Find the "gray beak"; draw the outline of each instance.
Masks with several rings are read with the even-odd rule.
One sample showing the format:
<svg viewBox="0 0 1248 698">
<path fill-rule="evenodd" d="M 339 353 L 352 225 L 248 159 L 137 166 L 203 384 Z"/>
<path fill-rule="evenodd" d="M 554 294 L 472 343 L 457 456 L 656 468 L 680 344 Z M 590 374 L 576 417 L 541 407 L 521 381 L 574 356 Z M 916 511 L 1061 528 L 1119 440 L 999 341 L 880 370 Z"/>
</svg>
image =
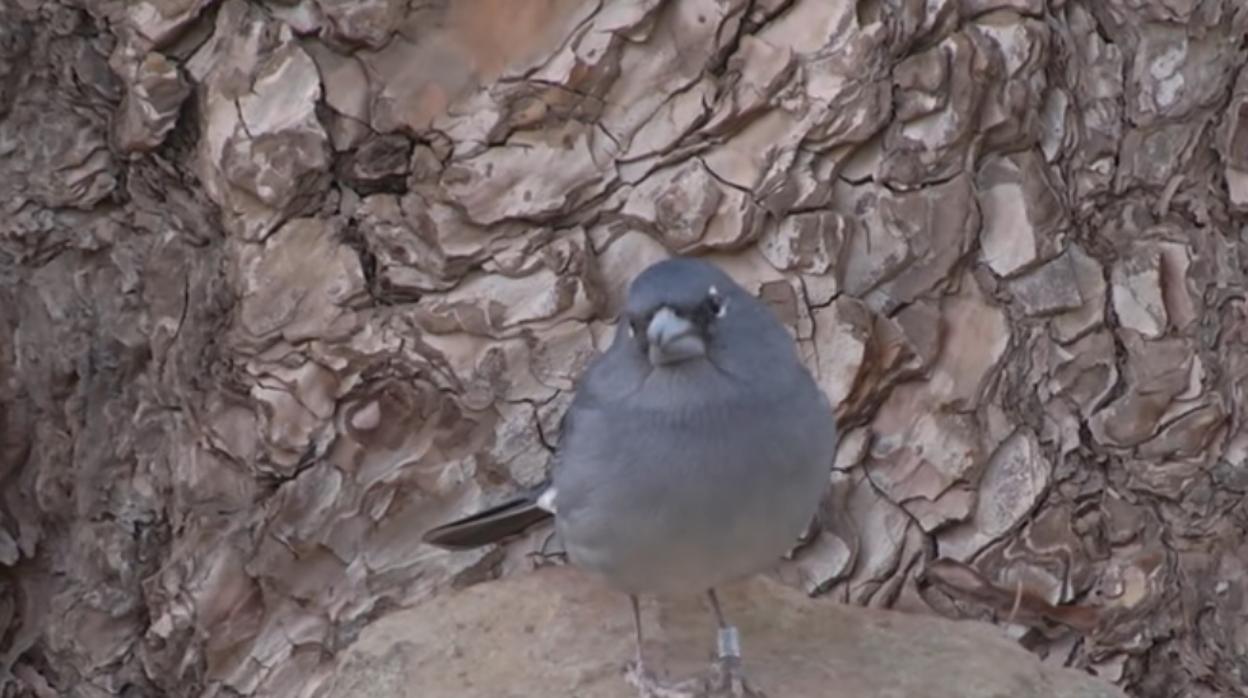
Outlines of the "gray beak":
<svg viewBox="0 0 1248 698">
<path fill-rule="evenodd" d="M 648 357 L 652 365 L 658 366 L 678 363 L 693 358 L 704 356 L 706 352 L 705 343 L 698 330 L 690 321 L 680 316 L 669 308 L 663 306 L 653 316 L 647 328 L 648 349 Z"/>
</svg>

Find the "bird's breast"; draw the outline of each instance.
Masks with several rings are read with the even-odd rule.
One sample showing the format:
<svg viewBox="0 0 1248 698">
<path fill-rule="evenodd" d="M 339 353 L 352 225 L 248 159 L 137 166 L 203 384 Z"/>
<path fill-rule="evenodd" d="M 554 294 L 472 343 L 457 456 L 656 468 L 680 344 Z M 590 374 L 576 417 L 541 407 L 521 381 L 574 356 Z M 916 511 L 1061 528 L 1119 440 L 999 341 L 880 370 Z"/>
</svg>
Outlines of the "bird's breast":
<svg viewBox="0 0 1248 698">
<path fill-rule="evenodd" d="M 756 405 L 731 403 L 636 413 L 601 411 L 591 416 L 578 414 L 576 431 L 563 451 L 555 482 L 560 493 L 557 526 L 573 561 L 602 573 L 619 586 L 639 592 L 663 592 L 671 585 L 708 584 L 755 571 L 783 556 L 810 520 L 830 470 L 832 455 L 818 433 L 819 418 L 781 405 L 762 410 Z"/>
</svg>

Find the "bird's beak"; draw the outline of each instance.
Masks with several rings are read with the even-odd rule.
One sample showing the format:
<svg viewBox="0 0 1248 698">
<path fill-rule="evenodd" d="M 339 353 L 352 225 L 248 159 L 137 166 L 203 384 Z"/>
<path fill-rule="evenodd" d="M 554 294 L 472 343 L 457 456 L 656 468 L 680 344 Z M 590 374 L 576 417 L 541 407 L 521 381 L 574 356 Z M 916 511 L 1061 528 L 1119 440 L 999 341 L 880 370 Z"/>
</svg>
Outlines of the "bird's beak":
<svg viewBox="0 0 1248 698">
<path fill-rule="evenodd" d="M 650 362 L 655 366 L 678 363 L 693 358 L 704 356 L 706 352 L 705 343 L 698 330 L 693 323 L 677 314 L 669 308 L 663 307 L 654 314 L 647 328 L 648 354 Z"/>
</svg>

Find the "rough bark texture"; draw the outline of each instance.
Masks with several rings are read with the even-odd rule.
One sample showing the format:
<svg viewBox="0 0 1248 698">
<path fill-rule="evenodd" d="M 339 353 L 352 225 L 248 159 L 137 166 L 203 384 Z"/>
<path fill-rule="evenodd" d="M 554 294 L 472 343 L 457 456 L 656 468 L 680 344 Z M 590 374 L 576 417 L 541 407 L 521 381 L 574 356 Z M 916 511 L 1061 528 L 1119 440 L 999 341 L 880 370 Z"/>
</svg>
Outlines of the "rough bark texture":
<svg viewBox="0 0 1248 698">
<path fill-rule="evenodd" d="M 838 409 L 845 435 L 820 537 L 785 568 L 792 583 L 846 602 L 996 618 L 1047 660 L 1096 671 L 1137 695 L 1238 696 L 1248 691 L 1248 504 L 1246 227 L 1248 208 L 1248 7 L 1238 0 L 616 0 L 97 0 L 0 0 L 0 675 L 6 696 L 315 695 L 363 627 L 396 606 L 421 603 L 447 587 L 522 568 L 523 546 L 450 556 L 417 544 L 421 529 L 541 479 L 574 376 L 604 339 L 624 281 L 669 251 L 712 256 L 776 306 Z"/>
</svg>

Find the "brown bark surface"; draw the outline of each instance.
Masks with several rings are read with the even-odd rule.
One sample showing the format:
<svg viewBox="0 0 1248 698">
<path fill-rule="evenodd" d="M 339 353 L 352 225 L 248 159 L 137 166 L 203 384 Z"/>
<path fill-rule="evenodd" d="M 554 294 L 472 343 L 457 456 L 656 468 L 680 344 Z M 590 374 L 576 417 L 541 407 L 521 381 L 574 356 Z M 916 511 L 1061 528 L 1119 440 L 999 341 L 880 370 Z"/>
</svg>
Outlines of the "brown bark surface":
<svg viewBox="0 0 1248 698">
<path fill-rule="evenodd" d="M 418 543 L 424 528 L 542 480 L 574 377 L 606 339 L 623 284 L 644 265 L 671 252 L 710 256 L 775 305 L 838 410 L 844 435 L 819 537 L 780 571 L 791 585 L 849 603 L 993 619 L 1047 661 L 1091 670 L 1139 696 L 1248 695 L 1248 435 L 1244 422 L 1248 316 L 1248 6 L 1238 0 L 464 0 L 0 0 L 0 678 L 5 696 L 314 695 L 367 624 L 399 606 L 418 605 L 456 585 L 524 569 L 526 545 L 450 556 Z"/>
</svg>

